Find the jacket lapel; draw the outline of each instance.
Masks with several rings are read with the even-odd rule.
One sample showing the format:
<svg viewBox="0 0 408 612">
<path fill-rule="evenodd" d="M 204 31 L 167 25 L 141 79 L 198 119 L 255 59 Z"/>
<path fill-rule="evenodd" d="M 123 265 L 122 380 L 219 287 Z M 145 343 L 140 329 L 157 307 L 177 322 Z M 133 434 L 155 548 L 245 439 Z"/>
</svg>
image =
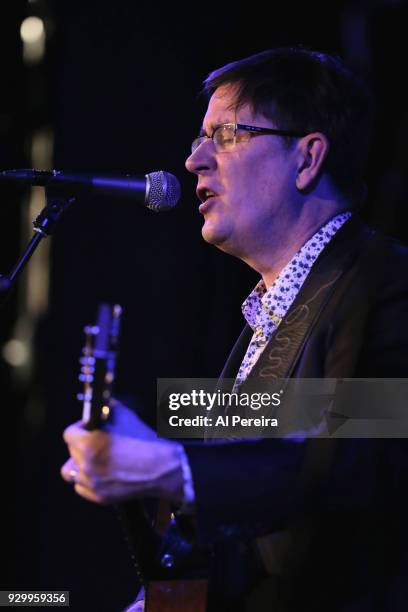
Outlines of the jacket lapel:
<svg viewBox="0 0 408 612">
<path fill-rule="evenodd" d="M 373 234 L 372 230 L 368 229 L 357 219 L 353 218 L 341 228 L 321 254 L 315 263 L 298 295 L 277 330 L 272 337 L 250 374 L 249 378 L 259 377 L 265 379 L 286 379 L 290 377 L 300 354 L 307 340 L 323 309 L 330 299 L 344 273 L 351 265 L 359 250 Z"/>
<path fill-rule="evenodd" d="M 244 357 L 253 332 L 249 325 L 245 325 L 236 342 L 225 364 L 220 376 L 219 380 L 230 379 L 235 379 L 242 361 Z"/>
</svg>

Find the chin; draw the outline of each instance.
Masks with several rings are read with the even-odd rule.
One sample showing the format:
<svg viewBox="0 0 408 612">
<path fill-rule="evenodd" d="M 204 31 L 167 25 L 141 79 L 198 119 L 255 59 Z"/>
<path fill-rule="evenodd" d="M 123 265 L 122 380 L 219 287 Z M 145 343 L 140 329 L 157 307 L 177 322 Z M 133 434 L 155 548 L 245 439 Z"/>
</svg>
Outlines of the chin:
<svg viewBox="0 0 408 612">
<path fill-rule="evenodd" d="M 216 246 L 218 246 L 224 242 L 226 238 L 226 232 L 220 227 L 210 221 L 205 221 L 201 231 L 203 237 L 205 241 Z"/>
<path fill-rule="evenodd" d="M 201 232 L 204 240 L 208 243 L 227 253 L 231 254 L 235 254 L 234 249 L 231 243 L 231 232 L 226 230 L 228 228 L 217 226 L 207 221 L 202 228 Z"/>
</svg>

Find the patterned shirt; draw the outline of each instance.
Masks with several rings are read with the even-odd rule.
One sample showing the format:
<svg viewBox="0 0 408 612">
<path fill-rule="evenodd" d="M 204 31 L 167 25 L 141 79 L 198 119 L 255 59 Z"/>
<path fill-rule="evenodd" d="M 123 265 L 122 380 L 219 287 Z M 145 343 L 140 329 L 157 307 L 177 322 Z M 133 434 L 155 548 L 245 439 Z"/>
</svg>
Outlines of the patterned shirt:
<svg viewBox="0 0 408 612">
<path fill-rule="evenodd" d="M 242 305 L 242 312 L 247 322 L 254 332 L 235 381 L 234 390 L 238 390 L 239 387 L 248 376 L 262 353 L 266 345 L 288 311 L 309 273 L 316 259 L 335 234 L 351 216 L 350 212 L 338 214 L 316 232 L 301 248 L 293 257 L 278 275 L 271 287 L 267 288 L 263 280 L 260 281 Z"/>
</svg>

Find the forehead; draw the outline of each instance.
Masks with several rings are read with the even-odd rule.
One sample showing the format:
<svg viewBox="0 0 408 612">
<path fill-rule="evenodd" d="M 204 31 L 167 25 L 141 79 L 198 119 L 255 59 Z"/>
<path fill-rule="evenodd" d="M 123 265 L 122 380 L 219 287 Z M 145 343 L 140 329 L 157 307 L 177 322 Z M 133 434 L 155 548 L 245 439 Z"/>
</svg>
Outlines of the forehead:
<svg viewBox="0 0 408 612">
<path fill-rule="evenodd" d="M 237 90 L 235 85 L 231 84 L 219 86 L 209 100 L 208 108 L 203 121 L 203 128 L 209 128 L 222 123 L 236 122 L 247 123 L 253 120 L 256 116 L 253 112 L 249 104 L 246 104 L 237 108 L 236 99 Z"/>
</svg>

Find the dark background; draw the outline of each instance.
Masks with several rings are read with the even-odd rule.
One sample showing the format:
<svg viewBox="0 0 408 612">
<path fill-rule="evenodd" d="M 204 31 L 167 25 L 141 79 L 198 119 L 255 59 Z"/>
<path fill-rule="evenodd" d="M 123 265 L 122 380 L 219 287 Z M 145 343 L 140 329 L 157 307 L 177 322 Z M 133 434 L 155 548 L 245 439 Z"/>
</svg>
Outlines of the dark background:
<svg viewBox="0 0 408 612">
<path fill-rule="evenodd" d="M 103 198 L 78 202 L 66 213 L 53 238 L 49 262 L 51 279 L 47 310 L 31 322 L 34 334 L 30 341 L 34 360 L 23 371 L 0 356 L 2 383 L 2 557 L 5 567 L 0 579 L 0 589 L 62 589 L 71 591 L 71 608 L 78 610 L 120 610 L 136 595 L 137 583 L 112 509 L 95 506 L 75 496 L 58 474 L 67 454 L 61 436 L 63 429 L 80 415 L 77 375 L 84 325 L 93 322 L 99 301 L 120 302 L 124 310 L 117 393 L 154 412 L 152 394 L 157 377 L 216 377 L 242 324 L 240 305 L 257 279 L 245 265 L 203 243 L 200 234 L 201 221 L 194 192 L 194 179 L 183 169 L 190 143 L 200 125 L 205 104 L 197 97 L 202 81 L 209 71 L 227 62 L 273 46 L 296 44 L 339 54 L 371 83 L 378 101 L 377 123 L 368 172 L 369 203 L 362 212 L 369 223 L 404 241 L 408 241 L 406 150 L 408 131 L 406 76 L 406 38 L 408 8 L 405 2 L 291 2 L 241 7 L 231 3 L 198 3 L 185 8 L 181 4 L 142 2 L 15 1 L 1 7 L 0 36 L 2 94 L 0 98 L 0 169 L 29 166 L 28 143 L 34 131 L 45 127 L 54 133 L 53 168 L 104 173 L 144 173 L 163 168 L 179 176 L 183 194 L 178 208 L 169 213 L 155 214 L 124 201 Z M 10 186 L 0 185 L 3 229 L 0 245 L 0 272 L 9 272 L 26 240 L 21 223 L 29 194 Z M 42 61 L 33 66 L 24 63 L 19 28 L 26 15 L 42 16 L 46 25 L 46 52 Z M 2 309 L 0 335 L 2 347 L 11 339 L 31 307 L 24 299 L 25 276 Z"/>
</svg>

